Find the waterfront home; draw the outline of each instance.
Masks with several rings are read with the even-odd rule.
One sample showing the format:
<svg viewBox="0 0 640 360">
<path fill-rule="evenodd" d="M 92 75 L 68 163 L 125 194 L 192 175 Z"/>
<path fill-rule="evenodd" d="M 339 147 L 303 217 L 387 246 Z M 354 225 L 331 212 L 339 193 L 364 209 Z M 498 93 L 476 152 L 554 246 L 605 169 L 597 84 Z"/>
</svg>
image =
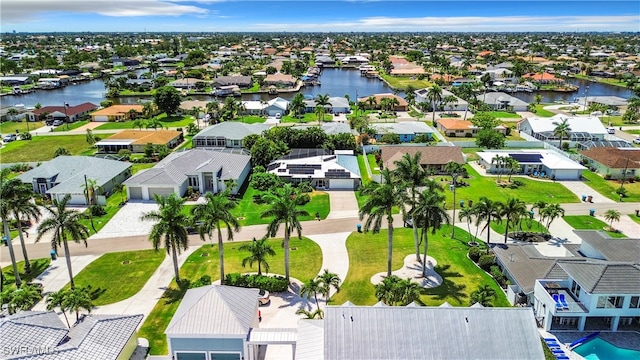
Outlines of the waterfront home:
<svg viewBox="0 0 640 360">
<path fill-rule="evenodd" d="M 640 149 L 634 148 L 598 147 L 594 147 L 590 149 L 579 151 L 588 166 L 594 171 L 612 179 L 623 179 L 631 179 L 640 174 Z"/>
<path fill-rule="evenodd" d="M 478 101 L 486 103 L 492 110 L 501 111 L 501 110 L 518 112 L 519 111 L 528 111 L 529 104 L 517 98 L 502 92 L 486 92 L 488 93 L 476 95 L 476 98 Z"/>
<path fill-rule="evenodd" d="M 131 176 L 131 163 L 86 156 L 58 156 L 18 176 L 23 183 L 31 184 L 33 191 L 43 195 L 47 195 L 60 201 L 67 195 L 71 196 L 69 205 L 87 205 L 87 199 L 84 193 L 87 179 L 95 180 L 98 190 L 98 201 L 101 202 L 100 197 L 111 192 L 116 186 Z"/>
<path fill-rule="evenodd" d="M 521 77 L 525 80 L 541 84 L 556 84 L 565 83 L 564 79 L 557 78 L 552 74 L 545 72 L 539 73 L 531 73 L 525 74 Z"/>
<path fill-rule="evenodd" d="M 353 64 L 357 65 L 369 63 L 370 60 L 366 57 L 358 55 L 353 55 L 355 56 L 347 56 L 340 59 L 340 61 L 344 64 Z"/>
<path fill-rule="evenodd" d="M 429 139 L 433 138 L 434 130 L 424 122 L 412 121 L 408 122 L 388 123 L 371 123 L 370 127 L 375 130 L 374 138 L 378 141 L 381 141 L 383 135 L 391 133 L 394 134 L 398 134 L 401 142 L 411 142 L 419 135 L 427 135 Z"/>
<path fill-rule="evenodd" d="M 95 145 L 98 149 L 98 153 L 117 153 L 123 149 L 128 150 L 134 153 L 144 153 L 146 147 L 150 144 L 157 146 L 164 145 L 171 149 L 175 148 L 185 140 L 182 131 L 170 130 L 143 130 L 127 129 L 110 136 L 104 140 L 98 141 Z"/>
<path fill-rule="evenodd" d="M 192 149 L 187 151 L 174 152 L 170 154 L 151 168 L 137 173 L 126 181 L 128 199 L 137 200 L 152 200 L 154 195 L 167 196 L 173 193 L 180 197 L 184 196 L 189 188 L 202 193 L 210 192 L 217 193 L 226 189 L 230 180 L 232 183 L 231 193 L 236 195 L 244 183 L 251 169 L 249 155 L 224 152 L 220 151 L 203 149 Z"/>
<path fill-rule="evenodd" d="M 470 138 L 475 136 L 480 128 L 474 125 L 471 121 L 454 118 L 442 118 L 437 120 L 437 129 L 447 136 L 452 137 L 465 137 Z M 506 128 L 501 125 L 497 125 L 493 130 L 500 133 L 504 135 L 506 134 Z"/>
<path fill-rule="evenodd" d="M 373 108 L 376 109 L 380 109 L 381 100 L 386 98 L 390 99 L 394 99 L 398 102 L 393 106 L 393 111 L 408 111 L 409 105 L 406 100 L 399 96 L 391 93 L 382 93 L 378 94 L 373 94 L 369 96 L 365 97 L 361 97 L 356 100 L 359 102 L 363 102 L 369 106 L 368 100 L 371 96 L 375 99 L 376 103 Z"/>
<path fill-rule="evenodd" d="M 137 104 L 132 105 L 113 105 L 106 108 L 101 109 L 90 114 L 92 121 L 99 122 L 106 122 L 125 121 L 130 120 L 134 117 L 143 112 L 143 105 Z"/>
<path fill-rule="evenodd" d="M 543 177 L 558 180 L 581 180 L 582 172 L 587 169 L 578 163 L 556 152 L 539 149 L 523 150 L 517 150 L 488 150 L 476 153 L 479 157 L 478 162 L 485 169 L 488 174 L 517 174 L 530 175 L 538 177 Z M 511 158 L 518 161 L 518 168 L 511 170 L 505 167 L 503 163 L 497 161 L 498 157 L 503 158 Z"/>
<path fill-rule="evenodd" d="M 270 74 L 266 76 L 264 82 L 266 86 L 287 87 L 294 87 L 297 82 L 296 78 L 291 75 L 287 74 L 275 73 L 277 74 Z"/>
<path fill-rule="evenodd" d="M 60 106 L 45 106 L 38 109 L 34 109 L 27 111 L 26 115 L 28 121 L 40 121 L 44 120 L 48 122 L 51 121 L 51 122 L 59 119 L 64 121 L 67 117 L 69 122 L 73 122 L 88 116 L 90 112 L 98 108 L 98 106 L 89 102 L 88 102 L 77 105 L 71 106 L 64 104 Z"/>
<path fill-rule="evenodd" d="M 247 88 L 252 86 L 253 82 L 251 76 L 220 76 L 211 80 L 211 85 L 216 88 L 219 87 L 232 85 L 236 85 L 241 88 Z"/>
<path fill-rule="evenodd" d="M 576 104 L 585 105 L 588 107 L 594 104 L 607 106 L 610 109 L 614 110 L 618 110 L 628 105 L 627 99 L 615 96 L 589 96 L 585 97 L 578 97 L 574 100 Z"/>
<path fill-rule="evenodd" d="M 349 102 L 346 98 L 342 97 L 330 97 L 329 100 L 329 104 L 324 106 L 327 112 L 335 114 L 342 113 L 350 113 L 350 107 Z M 304 100 L 305 106 L 305 112 L 310 113 L 314 112 L 317 105 L 316 99 L 308 99 Z"/>
<path fill-rule="evenodd" d="M 18 75 L 5 76 L 1 76 L 0 79 L 0 83 L 5 84 L 9 86 L 13 86 L 24 85 L 31 83 L 31 79 L 30 79 L 29 75 L 24 75 L 16 74 Z"/>
<path fill-rule="evenodd" d="M 292 149 L 289 154 L 271 162 L 267 168 L 267 172 L 277 175 L 285 181 L 293 183 L 308 182 L 315 188 L 329 190 L 353 190 L 358 188 L 361 184 L 361 176 L 356 157 L 351 150 L 336 150 L 332 153 L 330 150 L 320 149 Z"/>
<path fill-rule="evenodd" d="M 427 173 L 443 174 L 445 165 L 450 162 L 454 162 L 462 165 L 466 163 L 466 157 L 462 151 L 462 148 L 455 146 L 435 146 L 413 145 L 404 145 L 398 146 L 391 145 L 387 146 L 380 146 L 382 163 L 384 168 L 388 169 L 393 171 L 396 167 L 395 162 L 401 160 L 406 153 L 413 157 L 417 153 L 421 153 L 420 164 Z"/>
<path fill-rule="evenodd" d="M 243 148 L 243 140 L 246 136 L 254 134 L 260 135 L 264 131 L 269 129 L 271 125 L 260 123 L 249 124 L 240 122 L 223 122 L 206 127 L 193 137 L 192 142 L 194 148 Z"/>
<path fill-rule="evenodd" d="M 285 115 L 288 109 L 290 101 L 276 96 L 276 98 L 265 101 L 258 100 L 242 101 L 243 106 L 244 104 L 244 109 L 243 113 L 253 115 L 281 116 Z"/>
<path fill-rule="evenodd" d="M 559 143 L 559 137 L 553 134 L 556 127 L 566 119 L 570 129 L 568 140 L 572 143 L 581 143 L 589 141 L 599 141 L 604 140 L 607 133 L 606 129 L 598 117 L 588 116 L 570 117 L 562 114 L 558 114 L 550 118 L 536 117 L 529 117 L 518 122 L 518 130 L 535 138 L 543 141 Z"/>
<path fill-rule="evenodd" d="M 451 110 L 456 111 L 464 111 L 468 110 L 469 106 L 468 102 L 460 98 L 449 91 L 442 89 L 442 99 L 453 96 L 456 100 L 455 102 L 447 103 L 448 104 L 441 103 L 439 107 L 441 109 Z M 415 95 L 415 100 L 416 104 L 425 102 L 431 104 L 431 102 L 428 98 L 428 93 L 430 88 L 422 88 L 414 91 Z"/>
<path fill-rule="evenodd" d="M 196 83 L 202 82 L 203 83 L 210 83 L 207 81 L 195 78 L 181 78 L 183 79 L 178 79 L 167 84 L 169 86 L 170 86 L 181 89 L 189 89 L 196 86 Z"/>
</svg>

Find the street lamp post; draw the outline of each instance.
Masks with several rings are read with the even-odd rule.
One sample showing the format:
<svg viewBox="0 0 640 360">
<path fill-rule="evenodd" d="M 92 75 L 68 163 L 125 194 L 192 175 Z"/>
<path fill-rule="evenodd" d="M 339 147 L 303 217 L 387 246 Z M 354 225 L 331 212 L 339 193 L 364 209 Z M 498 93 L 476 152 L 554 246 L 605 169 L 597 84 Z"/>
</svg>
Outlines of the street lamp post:
<svg viewBox="0 0 640 360">
<path fill-rule="evenodd" d="M 458 174 L 453 172 L 452 177 L 452 185 L 450 185 L 450 190 L 453 191 L 453 208 L 452 227 L 451 238 L 454 239 L 455 233 L 455 220 L 456 200 L 456 178 Z"/>
<path fill-rule="evenodd" d="M 589 86 L 587 85 L 585 89 L 585 94 L 584 105 L 584 109 L 583 109 L 586 113 L 587 109 L 587 101 Z"/>
<path fill-rule="evenodd" d="M 68 125 L 69 121 L 68 121 L 69 119 L 67 114 L 67 110 L 69 106 L 69 104 L 65 102 L 64 105 L 65 121 L 66 126 L 67 130 L 69 130 L 69 126 Z"/>
</svg>

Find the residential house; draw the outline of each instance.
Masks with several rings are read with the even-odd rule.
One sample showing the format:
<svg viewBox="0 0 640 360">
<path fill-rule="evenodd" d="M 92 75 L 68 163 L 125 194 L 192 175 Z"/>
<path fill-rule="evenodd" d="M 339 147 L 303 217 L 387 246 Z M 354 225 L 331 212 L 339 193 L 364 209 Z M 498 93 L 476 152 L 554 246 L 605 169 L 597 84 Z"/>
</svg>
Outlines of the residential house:
<svg viewBox="0 0 640 360">
<path fill-rule="evenodd" d="M 267 75 L 264 81 L 265 85 L 269 86 L 284 87 L 294 87 L 297 82 L 296 78 L 288 74 L 277 73 L 275 74 L 271 74 Z"/>
<path fill-rule="evenodd" d="M 454 118 L 442 118 L 437 120 L 437 129 L 444 134 L 449 137 L 465 137 L 470 138 L 475 136 L 480 128 L 474 125 L 471 121 Z M 497 125 L 493 130 L 500 133 L 504 135 L 506 134 L 506 128 L 501 125 Z"/>
<path fill-rule="evenodd" d="M 458 97 L 449 91 L 442 89 L 442 98 L 451 96 L 455 97 L 456 101 L 451 103 L 446 104 L 442 103 L 437 106 L 441 109 L 451 110 L 454 111 L 464 111 L 468 110 L 469 106 L 468 102 Z M 428 98 L 428 93 L 430 88 L 422 88 L 424 89 L 415 90 L 415 103 L 421 103 L 425 102 L 431 104 L 431 102 Z"/>
<path fill-rule="evenodd" d="M 269 124 L 258 123 L 250 124 L 238 122 L 223 122 L 206 127 L 193 137 L 192 142 L 194 148 L 243 148 L 243 140 L 246 136 L 254 134 L 260 135 L 264 131 L 270 128 Z"/>
<path fill-rule="evenodd" d="M 530 150 L 492 150 L 482 151 L 477 153 L 479 157 L 478 162 L 485 169 L 487 173 L 493 174 L 497 173 L 506 174 L 510 173 L 515 174 L 533 175 L 558 180 L 581 180 L 582 172 L 587 169 L 578 163 L 556 152 L 536 149 Z M 511 170 L 506 168 L 503 164 L 496 162 L 497 156 L 515 159 L 519 165 L 518 169 Z"/>
<path fill-rule="evenodd" d="M 585 97 L 578 97 L 574 100 L 576 104 L 585 105 L 588 107 L 593 104 L 603 105 L 613 110 L 618 110 L 628 105 L 628 101 L 627 99 L 615 96 L 589 96 Z"/>
<path fill-rule="evenodd" d="M 532 244 L 512 244 L 493 247 L 497 262 L 511 283 L 507 290 L 507 297 L 513 304 L 527 304 L 532 306 L 538 321 L 544 330 L 601 331 L 640 330 L 640 238 L 613 239 L 601 231 L 589 230 L 573 231 L 582 239 L 581 244 L 570 244 L 564 245 L 566 257 L 549 257 L 541 255 Z"/>
<path fill-rule="evenodd" d="M 350 113 L 350 107 L 349 102 L 346 98 L 342 97 L 330 97 L 329 100 L 329 104 L 324 106 L 328 113 L 338 114 L 341 113 Z M 315 99 L 308 99 L 304 101 L 305 103 L 305 112 L 310 113 L 315 111 L 317 104 Z"/>
<path fill-rule="evenodd" d="M 566 82 L 561 78 L 557 78 L 552 74 L 545 72 L 539 73 L 531 73 L 525 74 L 521 77 L 525 80 L 541 84 L 560 84 Z"/>
<path fill-rule="evenodd" d="M 514 72 L 506 68 L 487 68 L 487 70 L 483 71 L 478 78 L 485 74 L 489 74 L 492 81 L 497 82 L 497 81 L 504 82 L 517 82 L 518 78 L 515 76 Z"/>
<path fill-rule="evenodd" d="M 29 75 L 25 75 L 15 74 L 17 75 L 5 76 L 1 76 L 0 79 L 0 83 L 5 84 L 9 86 L 14 86 L 25 85 L 31 83 L 31 79 L 30 79 Z"/>
<path fill-rule="evenodd" d="M 184 114 L 192 114 L 193 109 L 196 108 L 200 108 L 200 110 L 198 114 L 197 113 L 198 119 L 204 118 L 208 101 L 194 100 L 185 100 L 180 103 L 180 108 L 179 106 L 180 111 Z"/>
<path fill-rule="evenodd" d="M 358 98 L 357 102 L 363 102 L 368 104 L 369 97 L 375 98 L 376 102 L 375 109 L 380 109 L 380 104 L 382 99 L 386 98 L 393 99 L 397 99 L 397 104 L 393 106 L 393 111 L 408 111 L 409 106 L 406 100 L 399 96 L 391 93 L 382 93 L 380 94 L 373 94 L 367 97 Z"/>
<path fill-rule="evenodd" d="M 137 104 L 131 105 L 113 105 L 106 108 L 101 109 L 89 114 L 93 121 L 100 122 L 113 122 L 126 121 L 132 119 L 133 112 L 137 115 L 143 113 L 143 105 Z"/>
<path fill-rule="evenodd" d="M 155 146 L 166 145 L 169 149 L 173 149 L 179 145 L 184 141 L 184 137 L 182 131 L 170 130 L 139 130 L 127 129 L 113 135 L 96 143 L 95 145 L 100 153 L 117 153 L 124 148 L 134 153 L 143 153 L 147 145 L 151 144 Z"/>
<path fill-rule="evenodd" d="M 466 163 L 466 157 L 463 153 L 461 148 L 456 146 L 390 146 L 380 146 L 382 163 L 383 167 L 392 171 L 396 168 L 395 162 L 401 160 L 406 153 L 413 157 L 417 153 L 421 153 L 421 166 L 429 173 L 435 173 L 440 174 L 444 173 L 444 168 L 447 163 L 451 162 L 455 162 L 462 165 Z"/>
<path fill-rule="evenodd" d="M 54 311 L 22 311 L 15 314 L 0 318 L 0 336 L 3 348 L 2 359 L 13 360 L 21 359 L 38 360 L 79 359 L 111 360 L 130 359 L 137 347 L 137 327 L 143 319 L 143 315 L 87 315 L 82 317 L 78 323 L 69 328 Z"/>
<path fill-rule="evenodd" d="M 181 89 L 189 89 L 195 87 L 197 83 L 201 82 L 206 83 L 210 83 L 207 81 L 195 78 L 184 78 L 180 79 L 176 79 L 176 80 L 169 83 L 166 85 Z"/>
<path fill-rule="evenodd" d="M 419 135 L 426 135 L 431 140 L 435 131 L 424 122 L 413 121 L 411 122 L 385 123 L 373 123 L 369 126 L 377 132 L 374 135 L 376 141 L 380 141 L 383 135 L 391 133 L 399 135 L 401 142 L 411 142 Z"/>
<path fill-rule="evenodd" d="M 559 141 L 559 137 L 553 134 L 556 127 L 566 119 L 570 129 L 568 140 L 573 143 L 580 143 L 588 141 L 599 141 L 604 140 L 607 131 L 598 117 L 569 117 L 560 113 L 550 118 L 534 117 L 525 118 L 518 123 L 518 130 L 522 133 L 527 134 L 540 140 L 549 142 L 557 140 Z"/>
<path fill-rule="evenodd" d="M 632 179 L 636 176 L 640 175 L 640 149 L 634 148 L 597 147 L 596 147 L 579 151 L 588 166 L 593 170 L 605 176 L 615 179 L 622 179 L 623 175 L 625 179 Z"/>
<path fill-rule="evenodd" d="M 313 125 L 315 126 L 307 125 L 296 125 L 292 126 L 293 129 L 300 130 L 307 130 L 312 127 L 316 126 L 320 126 L 321 129 L 328 135 L 335 135 L 344 133 L 353 134 L 351 129 L 348 124 L 340 122 L 329 122 L 327 123 L 323 123 L 319 125 Z"/>
<path fill-rule="evenodd" d="M 369 63 L 369 59 L 366 57 L 358 55 L 353 55 L 355 56 L 347 56 L 340 59 L 343 65 L 344 64 L 353 64 L 357 65 Z"/>
<path fill-rule="evenodd" d="M 353 151 L 347 150 L 336 150 L 332 153 L 330 150 L 320 149 L 292 149 L 289 154 L 274 161 L 269 164 L 266 170 L 271 173 L 280 177 L 284 180 L 292 183 L 309 182 L 314 188 L 337 190 L 353 190 L 358 188 L 361 183 L 361 176 L 357 161 L 357 157 L 353 155 Z"/>
<path fill-rule="evenodd" d="M 69 204 L 74 205 L 87 205 L 87 200 L 84 193 L 87 179 L 93 179 L 99 188 L 98 196 L 110 194 L 115 187 L 131 176 L 131 163 L 86 156 L 58 156 L 18 176 L 23 183 L 31 184 L 34 192 L 44 195 L 48 195 L 61 201 L 68 193 L 71 197 Z"/>
<path fill-rule="evenodd" d="M 64 121 L 68 116 L 69 122 L 73 122 L 88 116 L 90 112 L 98 108 L 98 106 L 89 102 L 87 102 L 73 106 L 69 106 L 65 104 L 61 106 L 46 106 L 39 109 L 34 109 L 27 112 L 26 114 L 28 121 L 33 121 L 48 120 L 53 121 L 59 119 Z"/>
<path fill-rule="evenodd" d="M 502 92 L 486 92 L 488 93 L 477 95 L 476 99 L 487 104 L 492 110 L 501 111 L 499 110 L 510 111 L 528 111 L 529 104 L 517 98 Z"/>
<path fill-rule="evenodd" d="M 253 81 L 251 76 L 220 76 L 211 80 L 211 85 L 216 88 L 224 86 L 235 85 L 241 88 L 247 88 L 253 86 Z"/>
<path fill-rule="evenodd" d="M 126 66 L 124 67 L 135 66 L 140 65 L 140 61 L 135 59 L 124 58 L 116 57 L 118 56 L 111 58 L 112 64 L 114 67 L 119 66 Z"/>
<path fill-rule="evenodd" d="M 154 195 L 167 196 L 171 194 L 175 194 L 180 197 L 185 195 L 189 187 L 201 193 L 211 192 L 217 193 L 226 189 L 230 180 L 234 183 L 230 193 L 236 194 L 244 183 L 251 169 L 249 155 L 202 149 L 192 149 L 187 151 L 174 152 L 159 162 L 152 168 L 139 172 L 123 183 L 127 186 L 128 198 L 134 200 L 152 200 Z"/>
<path fill-rule="evenodd" d="M 152 79 L 127 79 L 126 83 L 128 86 L 136 88 L 142 91 L 149 91 L 153 88 L 154 84 L 154 80 Z"/>
</svg>

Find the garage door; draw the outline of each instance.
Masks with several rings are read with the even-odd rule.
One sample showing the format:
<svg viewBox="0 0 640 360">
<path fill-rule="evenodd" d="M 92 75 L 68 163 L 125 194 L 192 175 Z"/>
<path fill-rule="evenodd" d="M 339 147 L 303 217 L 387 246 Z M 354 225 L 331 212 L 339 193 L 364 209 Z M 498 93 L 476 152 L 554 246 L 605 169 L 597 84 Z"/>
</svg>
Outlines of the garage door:
<svg viewBox="0 0 640 360">
<path fill-rule="evenodd" d="M 130 187 L 129 189 L 130 199 L 137 200 L 143 199 L 142 194 L 142 188 L 140 187 Z"/>
<path fill-rule="evenodd" d="M 150 188 L 148 189 L 149 193 L 149 199 L 153 199 L 153 195 L 156 194 L 162 196 L 168 196 L 174 193 L 174 189 L 172 188 Z"/>
<path fill-rule="evenodd" d="M 353 189 L 354 187 L 354 183 L 353 179 L 330 179 L 329 186 L 330 189 Z"/>
</svg>

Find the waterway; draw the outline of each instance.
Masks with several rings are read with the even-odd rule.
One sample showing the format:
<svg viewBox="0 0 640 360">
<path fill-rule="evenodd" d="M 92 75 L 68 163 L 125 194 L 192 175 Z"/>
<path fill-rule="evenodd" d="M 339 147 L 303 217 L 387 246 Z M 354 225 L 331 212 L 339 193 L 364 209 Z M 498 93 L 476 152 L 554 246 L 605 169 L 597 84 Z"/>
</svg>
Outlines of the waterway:
<svg viewBox="0 0 640 360">
<path fill-rule="evenodd" d="M 326 94 L 343 97 L 348 94 L 352 101 L 358 97 L 365 97 L 377 93 L 390 93 L 394 91 L 386 83 L 376 78 L 368 78 L 360 76 L 360 71 L 353 69 L 328 68 L 323 70 L 318 79 L 321 85 L 302 87 L 301 92 L 307 97 L 314 97 L 319 94 Z M 61 89 L 47 90 L 41 90 L 22 95 L 8 95 L 0 98 L 0 102 L 3 107 L 21 104 L 27 107 L 32 107 L 39 102 L 43 106 L 53 105 L 76 104 L 87 102 L 98 104 L 105 99 L 106 90 L 102 78 L 73 85 L 69 85 Z M 560 100 L 573 101 L 574 98 L 584 96 L 586 91 L 588 96 L 618 96 L 624 98 L 632 97 L 632 92 L 626 88 L 579 79 L 571 78 L 566 81 L 579 87 L 578 91 L 568 93 L 552 92 L 540 92 L 545 103 L 550 103 Z M 296 93 L 282 93 L 277 95 L 263 94 L 242 94 L 242 100 L 268 100 L 277 96 L 290 100 Z M 527 102 L 532 102 L 536 93 L 515 93 L 511 95 Z M 127 104 L 136 103 L 145 97 L 121 97 L 118 102 Z M 202 95 L 192 97 L 199 100 L 208 101 L 213 100 L 213 96 Z M 148 70 L 138 70 L 138 75 Z M 401 91 L 398 96 L 405 96 Z"/>
</svg>

